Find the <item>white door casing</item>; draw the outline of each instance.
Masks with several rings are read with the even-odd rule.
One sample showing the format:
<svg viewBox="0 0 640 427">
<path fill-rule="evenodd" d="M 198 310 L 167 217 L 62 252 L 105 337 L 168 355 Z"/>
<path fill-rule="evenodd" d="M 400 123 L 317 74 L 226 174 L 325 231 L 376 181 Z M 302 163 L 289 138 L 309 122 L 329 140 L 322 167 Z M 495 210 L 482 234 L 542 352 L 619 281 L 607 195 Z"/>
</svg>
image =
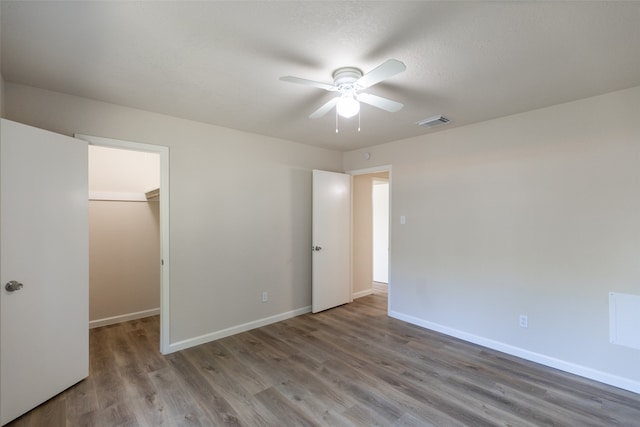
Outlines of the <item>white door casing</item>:
<svg viewBox="0 0 640 427">
<path fill-rule="evenodd" d="M 160 154 L 160 199 L 159 203 L 160 219 L 160 237 L 161 245 L 160 266 L 161 270 L 160 315 L 160 352 L 165 355 L 180 349 L 176 346 L 171 344 L 170 335 L 170 277 L 169 212 L 169 203 L 170 199 L 169 188 L 169 147 L 149 144 L 81 134 L 76 134 L 75 137 L 87 142 L 92 145 L 129 150 L 156 153 Z"/>
<path fill-rule="evenodd" d="M 312 312 L 316 313 L 351 301 L 351 176 L 346 174 L 317 170 L 313 170 L 312 221 Z"/>
<path fill-rule="evenodd" d="M 5 424 L 88 376 L 88 205 L 87 142 L 2 119 L 0 149 L 0 274 L 1 278 L 0 301 L 0 424 Z M 5 291 L 5 284 L 13 280 L 21 282 L 24 288 L 13 292 Z"/>
</svg>

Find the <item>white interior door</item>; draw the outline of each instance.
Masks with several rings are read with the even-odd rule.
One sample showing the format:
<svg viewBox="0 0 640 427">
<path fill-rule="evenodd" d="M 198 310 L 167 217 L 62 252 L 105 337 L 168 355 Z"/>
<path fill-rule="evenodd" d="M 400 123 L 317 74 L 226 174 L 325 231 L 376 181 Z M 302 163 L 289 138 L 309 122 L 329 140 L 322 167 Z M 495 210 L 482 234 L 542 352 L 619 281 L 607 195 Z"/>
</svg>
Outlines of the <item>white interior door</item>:
<svg viewBox="0 0 640 427">
<path fill-rule="evenodd" d="M 350 259 L 351 247 L 351 176 L 346 174 L 323 171 L 313 169 L 312 223 L 312 312 L 316 313 L 351 301 Z"/>
<path fill-rule="evenodd" d="M 0 424 L 5 424 L 88 376 L 88 236 L 87 143 L 79 140 L 2 119 L 0 149 L 0 294 Z M 14 280 L 24 285 L 18 290 L 8 291 L 4 285 Z"/>
</svg>

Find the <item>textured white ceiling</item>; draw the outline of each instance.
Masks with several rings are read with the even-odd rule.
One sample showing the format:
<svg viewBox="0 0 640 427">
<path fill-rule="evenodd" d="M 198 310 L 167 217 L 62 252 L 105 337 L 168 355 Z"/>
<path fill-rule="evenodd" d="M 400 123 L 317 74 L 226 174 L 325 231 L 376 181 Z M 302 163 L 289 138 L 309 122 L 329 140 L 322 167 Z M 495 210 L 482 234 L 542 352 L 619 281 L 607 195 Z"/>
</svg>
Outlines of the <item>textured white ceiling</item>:
<svg viewBox="0 0 640 427">
<path fill-rule="evenodd" d="M 388 1 L 384 2 L 238 1 L 219 2 L 153 1 L 46 1 L 1 1 L 2 73 L 5 81 L 18 83 L 343 151 L 374 145 L 640 85 L 640 2 L 420 2 Z M 279 81 L 280 76 L 291 75 L 330 83 L 334 69 L 352 65 L 367 72 L 391 57 L 405 62 L 407 70 L 367 91 L 402 102 L 406 108 L 394 114 L 363 105 L 360 132 L 356 131 L 357 118 L 340 121 L 340 134 L 335 134 L 335 114 L 312 120 L 307 116 L 335 94 L 318 89 Z M 451 124 L 431 130 L 419 127 L 414 122 L 441 113 L 452 120 Z"/>
</svg>

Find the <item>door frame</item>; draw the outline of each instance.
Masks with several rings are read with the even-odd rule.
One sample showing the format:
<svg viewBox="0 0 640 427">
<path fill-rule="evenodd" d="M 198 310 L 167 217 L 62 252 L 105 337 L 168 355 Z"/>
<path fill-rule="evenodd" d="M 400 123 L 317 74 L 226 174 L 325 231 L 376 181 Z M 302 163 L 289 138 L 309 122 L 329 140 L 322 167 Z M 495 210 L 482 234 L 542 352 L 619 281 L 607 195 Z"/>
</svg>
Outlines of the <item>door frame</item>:
<svg viewBox="0 0 640 427">
<path fill-rule="evenodd" d="M 388 284 L 388 292 L 387 310 L 388 314 L 390 311 L 392 296 L 391 265 L 391 256 L 392 252 L 391 248 L 392 236 L 392 224 L 393 224 L 391 212 L 392 212 L 392 165 L 388 164 L 368 168 L 351 170 L 345 172 L 345 173 L 353 176 L 377 173 L 384 172 L 388 172 L 389 190 L 389 250 L 388 273 L 389 277 Z M 353 251 L 353 210 L 352 208 L 351 220 L 352 224 L 351 229 L 352 237 L 351 235 L 352 246 L 351 250 Z M 351 260 L 351 269 L 353 272 L 353 262 L 354 258 L 352 255 Z M 353 296 L 353 279 L 351 293 Z M 352 194 L 352 204 L 353 202 L 353 192 Z"/>
<path fill-rule="evenodd" d="M 75 134 L 76 138 L 86 141 L 91 145 L 145 152 L 159 153 L 160 157 L 160 188 L 161 194 L 159 202 L 160 224 L 160 262 L 161 266 L 160 285 L 160 352 L 164 354 L 171 353 L 170 344 L 170 276 L 169 215 L 169 147 L 94 136 Z"/>
</svg>

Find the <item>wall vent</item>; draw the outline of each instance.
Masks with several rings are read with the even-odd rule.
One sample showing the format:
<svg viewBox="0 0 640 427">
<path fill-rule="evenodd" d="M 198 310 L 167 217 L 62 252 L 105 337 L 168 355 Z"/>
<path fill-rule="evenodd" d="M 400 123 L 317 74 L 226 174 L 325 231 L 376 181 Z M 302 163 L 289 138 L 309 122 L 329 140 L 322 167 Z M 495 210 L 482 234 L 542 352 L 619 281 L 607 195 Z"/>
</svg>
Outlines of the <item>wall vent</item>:
<svg viewBox="0 0 640 427">
<path fill-rule="evenodd" d="M 438 126 L 449 123 L 450 121 L 451 120 L 441 115 L 437 115 L 417 122 L 418 125 L 426 128 L 430 128 Z"/>
</svg>

